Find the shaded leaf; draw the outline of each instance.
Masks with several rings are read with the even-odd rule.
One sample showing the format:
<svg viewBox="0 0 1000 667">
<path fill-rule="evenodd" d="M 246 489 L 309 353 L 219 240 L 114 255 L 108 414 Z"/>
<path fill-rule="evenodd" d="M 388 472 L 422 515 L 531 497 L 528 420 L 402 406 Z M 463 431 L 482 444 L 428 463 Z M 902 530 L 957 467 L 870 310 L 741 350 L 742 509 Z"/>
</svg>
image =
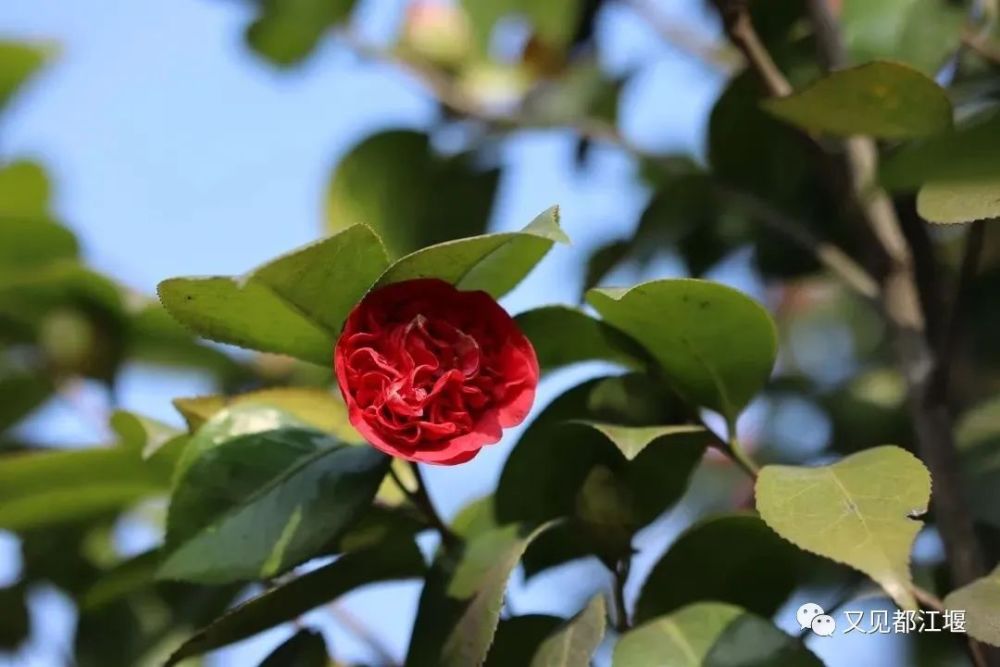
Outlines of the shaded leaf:
<svg viewBox="0 0 1000 667">
<path fill-rule="evenodd" d="M 613 667 L 647 667 L 651 665 L 668 665 L 675 667 L 819 667 L 823 664 L 797 640 L 777 629 L 769 622 L 733 605 L 711 602 L 688 605 L 672 614 L 654 619 L 626 633 L 614 648 Z"/>
<path fill-rule="evenodd" d="M 464 544 L 460 554 L 440 553 L 428 576 L 421 598 L 406 662 L 406 666 L 439 665 L 443 667 L 469 667 L 483 664 L 497 628 L 507 582 L 527 546 L 547 525 L 530 532 L 516 525 L 510 525 L 481 532 Z"/>
<path fill-rule="evenodd" d="M 927 183 L 941 181 L 953 184 L 964 182 L 979 182 L 1000 177 L 1000 113 L 995 113 L 985 118 L 980 118 L 950 131 L 908 144 L 890 155 L 882 161 L 879 176 L 881 183 L 887 187 L 895 189 L 914 189 Z"/>
<path fill-rule="evenodd" d="M 63 226 L 44 219 L 30 218 L 0 217 L 0 265 L 5 272 L 20 268 L 28 268 L 56 260 L 76 258 L 79 249 L 77 241 L 73 233 Z"/>
<path fill-rule="evenodd" d="M 802 560 L 797 549 L 779 537 L 758 517 L 748 514 L 712 516 L 695 524 L 677 538 L 648 574 L 636 603 L 634 615 L 637 624 L 671 612 L 691 603 L 708 600 L 733 604 L 764 617 L 771 617 L 797 586 L 798 566 Z"/>
<path fill-rule="evenodd" d="M 268 655 L 261 663 L 259 667 L 326 667 L 330 664 L 325 641 L 322 634 L 314 630 L 302 629 Z"/>
<path fill-rule="evenodd" d="M 419 278 L 438 278 L 454 284 L 459 290 L 482 290 L 497 298 L 509 291 L 523 279 L 557 241 L 565 243 L 569 241 L 560 227 L 558 208 L 554 207 L 542 213 L 522 231 L 491 234 L 442 243 L 416 251 L 394 262 L 379 280 L 379 286 Z"/>
<path fill-rule="evenodd" d="M 643 352 L 637 344 L 621 332 L 578 309 L 562 306 L 549 306 L 527 311 L 516 316 L 515 320 L 522 331 L 531 341 L 543 371 L 553 370 L 562 366 L 580 362 L 597 360 L 615 362 L 631 368 L 641 368 L 644 364 L 641 358 Z"/>
<path fill-rule="evenodd" d="M 775 532 L 803 549 L 858 569 L 873 579 L 903 608 L 915 608 L 916 604 L 910 589 L 912 584 L 909 568 L 910 550 L 922 524 L 910 518 L 926 512 L 931 490 L 931 481 L 928 471 L 918 459 L 907 451 L 895 446 L 883 446 L 864 450 L 830 465 L 811 468 L 769 465 L 762 468 L 756 484 L 757 508 L 762 518 Z"/>
<path fill-rule="evenodd" d="M 370 505 L 389 464 L 387 457 L 368 447 L 331 446 L 298 460 L 252 495 L 242 500 L 231 509 L 202 528 L 166 557 L 158 573 L 161 578 L 210 583 L 221 583 L 272 577 L 318 554 L 322 548 L 352 526 Z"/>
<path fill-rule="evenodd" d="M 603 639 L 605 630 L 606 612 L 603 596 L 599 594 L 593 597 L 584 609 L 571 619 L 562 627 L 543 641 L 531 660 L 530 667 L 587 667 L 590 663 L 591 658 Z"/>
<path fill-rule="evenodd" d="M 51 381 L 40 373 L 14 372 L 0 375 L 0 396 L 4 397 L 0 405 L 0 433 L 16 424 L 44 403 L 54 390 Z"/>
<path fill-rule="evenodd" d="M 740 292 L 720 284 L 701 280 L 681 279 L 652 281 L 626 289 L 595 289 L 588 292 L 588 300 L 606 321 L 630 335 L 644 346 L 662 368 L 667 379 L 679 394 L 692 405 L 711 408 L 723 414 L 731 424 L 769 378 L 776 354 L 776 328 L 767 311 L 759 304 Z"/>
<path fill-rule="evenodd" d="M 843 0 L 840 15 L 847 49 L 855 63 L 884 58 L 905 62 L 932 76 L 936 74 L 960 44 L 961 28 L 965 21 L 965 12 L 961 6 L 937 0 L 882 0 L 878 2 L 863 0 Z"/>
<path fill-rule="evenodd" d="M 555 616 L 535 614 L 514 617 L 500 620 L 493 643 L 483 667 L 523 667 L 529 664 L 539 645 L 563 623 L 563 619 Z"/>
<path fill-rule="evenodd" d="M 866 135 L 887 139 L 900 139 L 924 136 L 949 129 L 952 122 L 952 107 L 945 91 L 927 76 L 907 66 L 889 62 L 872 62 L 852 68 L 836 71 L 816 81 L 802 90 L 787 96 L 763 101 L 764 107 L 777 117 L 808 130 L 826 132 L 843 136 Z"/>
<path fill-rule="evenodd" d="M 188 639 L 170 658 L 167 666 L 175 664 L 186 658 L 199 655 L 245 639 L 274 626 L 291 620 L 358 587 L 372 583 L 418 577 L 425 571 L 422 556 L 413 541 L 387 541 L 372 548 L 345 554 L 333 562 L 269 590 L 237 606 Z"/>
<path fill-rule="evenodd" d="M 996 527 L 1000 527 L 1000 445 L 1000 396 L 978 404 L 962 415 L 956 426 L 956 441 L 959 451 L 963 486 L 969 509 L 977 519 Z"/>
<path fill-rule="evenodd" d="M 952 592 L 944 598 L 944 605 L 947 610 L 965 611 L 966 631 L 971 637 L 994 646 L 1000 646 L 1000 567 L 996 567 L 990 574 Z"/>
<path fill-rule="evenodd" d="M 919 191 L 917 201 L 917 210 L 921 217 L 930 222 L 939 223 L 962 223 L 1000 217 L 1000 174 L 991 178 L 955 182 L 937 181 L 926 183 Z"/>
<path fill-rule="evenodd" d="M 361 222 L 371 226 L 384 241 L 392 257 L 398 257 L 426 246 L 458 238 L 481 234 L 486 230 L 500 171 L 478 169 L 466 155 L 445 158 L 432 151 L 427 134 L 408 130 L 391 130 L 367 137 L 339 161 L 332 175 L 326 198 L 326 229 L 336 232 L 348 225 Z"/>
<path fill-rule="evenodd" d="M 3 613 L 0 617 L 0 652 L 12 652 L 17 650 L 24 641 L 28 639 L 31 627 L 25 588 L 19 585 L 8 587 L 0 587 L 0 609 L 3 609 Z"/>
</svg>

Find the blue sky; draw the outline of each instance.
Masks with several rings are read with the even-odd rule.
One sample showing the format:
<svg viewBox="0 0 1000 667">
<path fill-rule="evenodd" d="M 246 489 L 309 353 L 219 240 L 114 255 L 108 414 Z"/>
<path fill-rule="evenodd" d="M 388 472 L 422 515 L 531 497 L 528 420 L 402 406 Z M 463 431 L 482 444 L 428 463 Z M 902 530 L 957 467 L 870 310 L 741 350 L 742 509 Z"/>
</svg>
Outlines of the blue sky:
<svg viewBox="0 0 1000 667">
<path fill-rule="evenodd" d="M 278 72 L 252 55 L 243 45 L 242 32 L 250 16 L 245 4 L 233 0 L 6 0 L 0 6 L 0 34 L 7 37 L 47 39 L 59 44 L 61 56 L 18 101 L 0 124 L 2 157 L 35 157 L 46 164 L 55 184 L 57 212 L 81 237 L 89 262 L 131 286 L 151 294 L 158 281 L 176 275 L 238 273 L 319 235 L 323 192 L 332 166 L 357 140 L 382 127 L 426 127 L 437 111 L 418 85 L 390 68 L 366 64 L 330 41 L 307 64 L 291 72 Z M 568 131 L 520 133 L 503 148 L 504 175 L 492 225 L 497 229 L 518 228 L 554 202 L 560 204 L 573 246 L 557 249 L 504 303 L 514 312 L 549 302 L 573 302 L 579 297 L 582 258 L 598 244 L 633 227 L 648 195 L 635 184 L 633 165 L 613 149 L 600 150 L 586 172 L 572 169 L 573 141 Z M 618 5 L 603 14 L 598 37 L 601 60 L 615 73 L 635 72 L 622 98 L 622 128 L 633 140 L 656 150 L 698 151 L 708 110 L 722 83 L 720 75 L 667 46 L 631 11 Z M 341 604 L 382 635 L 397 655 L 403 652 L 418 591 L 416 583 L 381 587 L 348 596 Z M 168 399 L 207 390 L 203 378 L 130 367 L 123 376 L 123 407 L 176 422 Z M 493 487 L 512 438 L 464 467 L 429 471 L 432 490 L 446 515 Z M 582 580 L 603 586 L 605 572 L 590 562 L 541 577 L 529 587 L 515 586 L 512 604 L 517 611 L 572 612 L 581 598 L 564 595 Z M 39 591 L 34 609 L 44 636 L 16 664 L 46 666 L 59 659 L 56 638 L 67 636 L 73 617 L 54 591 Z M 35 436 L 55 444 L 95 441 L 102 435 L 70 406 L 56 400 L 27 426 Z M 375 41 L 392 34 L 405 3 L 401 0 L 362 1 L 354 26 Z M 701 30 L 713 30 L 698 0 L 659 2 L 664 13 Z M 218 656 L 215 664 L 244 664 L 288 634 L 285 628 Z M 364 659 L 366 649 L 322 617 L 340 655 Z M 650 534 L 651 558 L 687 519 L 677 512 Z M 599 368 L 592 367 L 558 375 L 545 386 L 541 402 Z M 16 571 L 14 540 L 0 535 L 0 580 Z M 741 261 L 735 260 L 720 276 L 760 295 Z M 156 537 L 134 527 L 122 533 L 126 544 L 136 549 Z M 676 273 L 677 265 L 667 262 L 653 268 L 654 274 Z M 649 557 L 636 568 L 635 584 L 651 564 Z"/>
</svg>

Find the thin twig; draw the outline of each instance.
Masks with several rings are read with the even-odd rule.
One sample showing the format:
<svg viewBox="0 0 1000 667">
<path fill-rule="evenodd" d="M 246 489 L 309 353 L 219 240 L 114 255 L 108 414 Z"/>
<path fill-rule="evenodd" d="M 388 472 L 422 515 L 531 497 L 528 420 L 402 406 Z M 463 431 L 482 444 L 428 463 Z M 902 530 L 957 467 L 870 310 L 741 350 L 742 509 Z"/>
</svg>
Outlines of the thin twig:
<svg viewBox="0 0 1000 667">
<path fill-rule="evenodd" d="M 631 626 L 626 604 L 625 599 L 625 588 L 631 567 L 631 557 L 629 556 L 621 559 L 617 562 L 613 571 L 614 579 L 614 583 L 612 593 L 615 612 L 615 629 L 620 633 L 624 633 L 628 631 Z"/>
<path fill-rule="evenodd" d="M 747 6 L 749 0 L 714 0 L 722 18 L 725 31 L 730 40 L 743 54 L 749 66 L 760 78 L 771 95 L 778 98 L 792 93 L 792 87 L 776 64 L 759 37 L 752 24 Z"/>
<path fill-rule="evenodd" d="M 448 550 L 454 550 L 460 543 L 460 539 L 441 518 L 428 494 L 425 482 L 418 464 L 410 463 L 417 485 L 415 490 L 410 497 L 440 535 L 444 547 Z"/>
</svg>

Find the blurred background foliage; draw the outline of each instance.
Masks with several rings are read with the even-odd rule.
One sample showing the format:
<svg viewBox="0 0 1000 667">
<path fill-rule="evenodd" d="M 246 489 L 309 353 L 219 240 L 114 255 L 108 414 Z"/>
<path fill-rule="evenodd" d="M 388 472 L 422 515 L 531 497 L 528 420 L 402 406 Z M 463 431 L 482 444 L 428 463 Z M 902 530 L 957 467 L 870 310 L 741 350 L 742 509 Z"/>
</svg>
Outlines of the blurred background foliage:
<svg viewBox="0 0 1000 667">
<path fill-rule="evenodd" d="M 375 1 L 331 0 L 245 0 L 245 46 L 275 86 L 317 64 L 317 52 L 335 42 L 359 69 L 373 63 L 405 73 L 392 84 L 415 87 L 435 105 L 430 121 L 420 128 L 387 126 L 360 137 L 335 162 L 322 197 L 317 236 L 363 220 L 380 233 L 392 258 L 439 241 L 482 233 L 515 216 L 501 210 L 518 183 L 508 173 L 510 144 L 555 132 L 572 143 L 572 160 L 560 166 L 582 182 L 609 160 L 620 163 L 630 187 L 600 229 L 577 229 L 570 202 L 564 219 L 571 236 L 584 238 L 558 270 L 517 294 L 516 305 L 545 305 L 552 283 L 579 299 L 584 288 L 664 275 L 714 276 L 759 293 L 779 322 L 782 350 L 776 375 L 743 424 L 744 438 L 761 462 L 811 463 L 886 442 L 913 447 L 902 380 L 892 361 L 884 324 L 869 302 L 848 290 L 780 230 L 828 240 L 864 260 L 872 245 L 829 183 L 829 169 L 796 131 L 761 110 L 758 83 L 723 37 L 713 7 L 692 1 L 679 10 L 651 0 L 416 0 L 394 3 L 390 37 L 372 38 L 366 28 Z M 330 370 L 273 355 L 249 354 L 197 341 L 150 296 L 91 266 L 72 225 L 60 218 L 47 165 L 7 150 L 0 139 L 0 447 L 0 519 L 12 571 L 0 584 L 0 652 L 11 664 L 156 665 L 183 638 L 247 595 L 241 587 L 152 582 L 156 538 L 141 551 L 123 547 L 122 526 L 162 527 L 174 455 L 168 443 L 181 435 L 179 416 L 170 426 L 117 412 L 123 371 L 137 366 L 197 373 L 207 391 L 226 395 L 280 386 L 331 387 Z M 1000 100 L 1000 34 L 972 26 L 991 25 L 997 7 L 984 2 L 978 19 L 968 3 L 946 0 L 830 0 L 840 13 L 851 63 L 880 57 L 903 62 L 948 83 L 958 119 L 994 113 Z M 970 498 L 992 563 L 1000 557 L 1000 475 L 995 448 L 1000 437 L 1000 389 L 1000 225 L 987 230 L 979 272 L 967 297 L 968 318 L 953 357 L 953 399 Z M 606 46 L 622 12 L 669 46 L 668 59 L 694 61 L 700 76 L 719 83 L 717 96 L 698 121 L 705 131 L 675 151 L 635 136 L 620 124 L 621 112 L 642 103 L 656 123 L 677 123 L 673 108 L 688 93 L 682 81 L 648 96 L 633 93 L 644 63 L 624 72 Z M 764 42 L 796 87 L 818 77 L 815 39 L 798 0 L 751 2 L 754 21 Z M 728 464 L 709 456 L 679 510 L 647 527 L 644 541 L 663 545 L 709 510 L 750 503 L 750 489 Z M 799 566 L 818 572 L 813 588 L 793 595 L 834 598 L 843 582 L 814 565 L 796 562 L 764 540 L 757 569 L 733 576 L 766 581 L 745 603 L 755 613 L 787 620 L 792 584 L 782 575 Z M 0 44 L 0 113 L 8 113 L 24 90 L 45 85 L 44 70 L 75 55 L 53 44 L 6 36 Z M 839 638 L 817 651 L 832 665 L 857 664 L 858 651 L 882 651 L 880 664 L 962 664 L 961 651 L 946 638 L 878 638 L 861 645 Z M 960 235 L 953 227 L 929 228 L 917 217 L 915 194 L 900 190 L 895 198 L 913 246 L 941 259 L 926 280 L 953 283 L 960 258 Z M 382 598 L 381 614 L 405 617 L 381 629 L 376 611 L 367 625 L 338 607 L 330 616 L 348 641 L 351 662 L 382 664 L 381 633 L 405 645 L 410 614 Z M 35 441 L 40 417 L 53 402 L 63 402 L 96 423 L 101 443 Z M 602 582 L 573 577 L 524 601 L 557 614 L 581 604 L 537 602 L 547 596 L 583 603 Z M 920 581 L 940 577 L 941 549 L 931 528 L 920 538 L 914 564 Z M 38 621 L 54 610 L 35 593 L 55 589 L 77 621 L 65 638 Z M 266 664 L 322 664 L 307 657 L 316 652 L 314 635 L 300 633 Z M 526 589 L 540 572 L 580 554 L 551 552 L 543 539 L 526 557 Z M 641 617 L 664 613 L 685 602 L 685 589 L 674 589 L 675 599 L 637 599 Z M 273 637 L 243 653 L 217 658 L 219 664 L 248 664 L 281 642 Z M 672 566 L 698 572 L 702 564 L 677 545 Z M 487 490 L 498 477 L 499 454 L 477 471 Z M 555 388 L 602 370 L 594 366 L 555 376 Z M 9 454 L 43 450 L 51 454 L 36 464 Z M 356 102 L 334 89 L 326 100 L 332 108 Z M 540 194 L 548 205 L 565 193 L 556 188 Z M 431 476 L 441 489 L 460 480 Z M 712 542 L 707 547 L 727 551 L 739 546 Z M 146 462 L 140 453 L 150 445 L 157 452 Z M 139 258 L 157 248 L 134 248 Z"/>
</svg>

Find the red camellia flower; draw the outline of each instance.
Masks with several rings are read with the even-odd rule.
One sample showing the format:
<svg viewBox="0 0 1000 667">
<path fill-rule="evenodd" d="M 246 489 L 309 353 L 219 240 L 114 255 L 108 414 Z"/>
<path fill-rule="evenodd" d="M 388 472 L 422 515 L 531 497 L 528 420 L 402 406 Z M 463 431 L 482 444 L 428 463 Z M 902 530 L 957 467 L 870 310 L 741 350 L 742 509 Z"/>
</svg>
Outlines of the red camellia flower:
<svg viewBox="0 0 1000 667">
<path fill-rule="evenodd" d="M 485 291 L 464 292 L 439 279 L 417 279 L 389 285 L 372 291 L 351 311 L 335 350 L 335 369 L 352 425 L 373 445 L 388 454 L 409 460 L 448 465 L 458 464 L 473 458 L 483 446 L 500 440 L 503 429 L 522 423 L 532 405 L 540 370 L 533 347 L 511 318 Z"/>
</svg>

